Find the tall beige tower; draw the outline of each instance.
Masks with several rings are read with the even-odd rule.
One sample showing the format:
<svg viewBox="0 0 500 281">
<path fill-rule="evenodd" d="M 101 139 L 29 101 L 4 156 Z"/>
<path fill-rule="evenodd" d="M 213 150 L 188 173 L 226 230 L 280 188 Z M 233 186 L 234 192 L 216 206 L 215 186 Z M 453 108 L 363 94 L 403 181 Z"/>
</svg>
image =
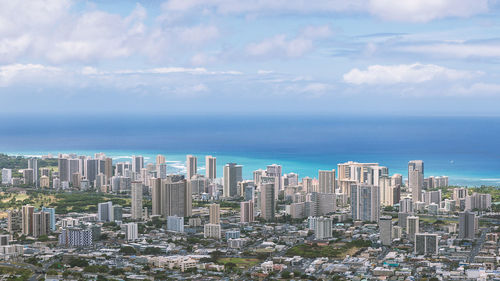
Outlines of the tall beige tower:
<svg viewBox="0 0 500 281">
<path fill-rule="evenodd" d="M 215 203 L 209 205 L 209 218 L 210 224 L 220 224 L 220 205 Z"/>
<path fill-rule="evenodd" d="M 206 170 L 206 177 L 209 179 L 215 179 L 216 177 L 216 157 L 210 156 L 206 156 L 205 160 Z"/>
<path fill-rule="evenodd" d="M 412 193 L 413 202 L 421 202 L 422 200 L 421 194 L 424 182 L 424 164 L 422 160 L 413 160 L 408 162 L 408 185 Z"/>
<path fill-rule="evenodd" d="M 143 186 L 142 182 L 138 181 L 134 181 L 131 185 L 131 215 L 132 219 L 139 220 L 143 219 L 143 210 L 142 206 L 143 194 Z"/>
<path fill-rule="evenodd" d="M 319 188 L 318 192 L 321 193 L 335 193 L 335 185 L 336 187 L 335 181 L 336 183 L 335 169 L 329 171 L 320 170 L 318 173 L 319 183 Z"/>
<path fill-rule="evenodd" d="M 197 172 L 197 159 L 195 156 L 191 155 L 187 155 L 186 160 L 186 177 L 188 180 L 192 178 Z"/>
</svg>

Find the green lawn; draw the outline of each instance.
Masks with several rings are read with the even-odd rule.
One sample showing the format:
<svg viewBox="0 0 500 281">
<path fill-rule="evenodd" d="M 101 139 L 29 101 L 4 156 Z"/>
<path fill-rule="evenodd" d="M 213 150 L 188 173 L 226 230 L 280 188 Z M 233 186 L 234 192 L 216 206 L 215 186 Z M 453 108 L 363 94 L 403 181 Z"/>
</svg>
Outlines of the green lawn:
<svg viewBox="0 0 500 281">
<path fill-rule="evenodd" d="M 232 257 L 230 258 L 219 258 L 217 261 L 218 263 L 223 264 L 232 263 L 236 264 L 236 267 L 241 268 L 247 269 L 252 267 L 259 263 L 259 260 L 255 258 L 238 258 Z"/>
<path fill-rule="evenodd" d="M 320 246 L 316 244 L 311 245 L 305 244 L 296 245 L 286 251 L 286 256 L 299 256 L 307 258 L 327 257 L 336 258 L 342 258 L 349 254 L 350 255 L 354 254 L 356 251 L 364 247 L 367 247 L 371 245 L 370 241 L 361 240 L 358 240 L 347 243 L 337 244 L 333 244 L 325 246 Z"/>
</svg>

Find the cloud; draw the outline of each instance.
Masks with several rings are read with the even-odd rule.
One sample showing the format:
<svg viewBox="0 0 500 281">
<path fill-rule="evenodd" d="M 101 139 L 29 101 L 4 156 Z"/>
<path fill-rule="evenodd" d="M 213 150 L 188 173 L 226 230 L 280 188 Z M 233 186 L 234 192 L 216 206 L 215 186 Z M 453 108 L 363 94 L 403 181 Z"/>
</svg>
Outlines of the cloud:
<svg viewBox="0 0 500 281">
<path fill-rule="evenodd" d="M 458 58 L 462 59 L 467 58 L 496 58 L 500 57 L 500 40 L 491 40 L 488 42 L 447 42 L 428 44 L 421 44 L 398 47 L 396 50 L 405 52 L 429 55 L 434 57 L 447 58 Z"/>
<path fill-rule="evenodd" d="M 405 22 L 426 22 L 437 19 L 449 17 L 469 17 L 478 14 L 484 13 L 488 11 L 488 0 L 403 0 L 369 0 L 369 12 L 374 15 L 386 20 Z"/>
<path fill-rule="evenodd" d="M 439 79 L 448 80 L 469 79 L 481 74 L 476 72 L 461 71 L 447 68 L 437 65 L 416 63 L 408 65 L 374 65 L 370 66 L 365 70 L 361 70 L 356 68 L 343 75 L 344 82 L 351 84 L 383 84 L 385 85 L 403 83 L 410 83 L 414 84 L 426 82 Z"/>
<path fill-rule="evenodd" d="M 272 1 L 264 0 L 249 0 L 245 1 L 231 0 L 169 0 L 162 5 L 163 11 L 172 15 L 187 14 L 193 11 L 198 11 L 198 13 L 212 13 L 225 15 L 229 14 L 244 15 L 308 14 L 319 14 L 358 13 L 366 13 L 386 20 L 404 22 L 427 22 L 432 20 L 450 17 L 469 17 L 474 15 L 488 12 L 489 8 L 489 0 L 483 0 L 371 0 L 354 0 L 346 1 L 342 0 L 318 1 L 296 0 L 276 0 Z"/>
<path fill-rule="evenodd" d="M 61 69 L 54 67 L 46 66 L 38 64 L 12 64 L 8 65 L 0 66 L 0 86 L 4 87 L 9 85 L 17 80 L 17 79 L 22 78 L 38 79 L 38 80 L 46 78 L 54 75 L 55 74 L 60 73 Z"/>
<path fill-rule="evenodd" d="M 455 93 L 465 95 L 481 96 L 485 96 L 500 95 L 500 84 L 490 83 L 478 82 L 468 86 L 464 86 L 456 87 L 454 90 Z"/>
<path fill-rule="evenodd" d="M 289 38 L 283 33 L 256 43 L 252 43 L 247 46 L 246 49 L 247 54 L 254 56 L 274 56 L 297 57 L 302 56 L 313 48 L 314 44 L 314 40 L 330 37 L 331 33 L 329 26 L 325 25 L 323 26 L 309 26 L 301 30 L 295 38 Z"/>
</svg>

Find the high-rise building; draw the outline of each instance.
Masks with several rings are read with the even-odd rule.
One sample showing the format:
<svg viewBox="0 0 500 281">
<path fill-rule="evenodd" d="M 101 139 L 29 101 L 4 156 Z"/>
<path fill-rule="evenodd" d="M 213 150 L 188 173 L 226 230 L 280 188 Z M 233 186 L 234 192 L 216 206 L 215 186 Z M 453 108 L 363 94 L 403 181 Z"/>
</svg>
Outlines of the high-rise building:
<svg viewBox="0 0 500 281">
<path fill-rule="evenodd" d="M 28 159 L 28 169 L 32 169 L 33 171 L 33 183 L 37 188 L 39 185 L 39 176 L 38 163 L 38 159 L 36 158 L 32 158 Z"/>
<path fill-rule="evenodd" d="M 91 246 L 93 242 L 93 232 L 91 229 L 73 228 L 67 228 L 62 230 L 59 236 L 59 245 L 66 247 L 80 247 Z"/>
<path fill-rule="evenodd" d="M 240 222 L 243 223 L 250 223 L 254 221 L 254 202 L 251 200 L 247 201 L 245 201 L 240 203 Z"/>
<path fill-rule="evenodd" d="M 189 186 L 185 180 L 174 182 L 169 178 L 162 180 L 161 184 L 160 195 L 160 205 L 161 215 L 165 217 L 177 215 L 176 216 L 184 217 L 191 216 L 192 212 L 192 193 Z"/>
<path fill-rule="evenodd" d="M 461 199 L 465 199 L 467 196 L 468 195 L 467 188 L 453 188 L 453 190 L 452 199 L 456 201 L 457 202 Z"/>
<path fill-rule="evenodd" d="M 255 186 L 251 185 L 247 185 L 249 186 L 245 186 L 244 197 L 244 199 L 245 201 L 254 200 L 255 194 Z"/>
<path fill-rule="evenodd" d="M 113 205 L 111 201 L 107 202 L 101 203 L 98 203 L 98 220 L 104 222 L 109 222 L 114 221 L 113 212 Z"/>
<path fill-rule="evenodd" d="M 85 169 L 84 167 L 85 174 L 84 175 L 87 180 L 93 185 L 98 173 L 99 167 L 99 160 L 97 159 L 86 159 L 84 162 Z"/>
<path fill-rule="evenodd" d="M 50 213 L 42 211 L 38 212 L 34 212 L 32 220 L 33 222 L 33 237 L 38 237 L 49 234 L 51 230 L 50 225 Z"/>
<path fill-rule="evenodd" d="M 388 216 L 381 216 L 379 220 L 380 239 L 382 245 L 389 246 L 392 244 L 392 217 Z"/>
<path fill-rule="evenodd" d="M 209 223 L 212 224 L 220 224 L 220 205 L 215 203 L 213 203 L 209 205 Z"/>
<path fill-rule="evenodd" d="M 269 177 L 274 178 L 275 190 L 275 198 L 277 201 L 279 193 L 284 188 L 282 185 L 282 165 L 273 164 L 272 165 L 268 165 L 266 171 L 266 176 Z"/>
<path fill-rule="evenodd" d="M 167 219 L 167 229 L 168 231 L 179 232 L 181 233 L 184 232 L 184 217 L 172 216 L 168 216 Z"/>
<path fill-rule="evenodd" d="M 161 186 L 162 186 L 161 182 L 161 178 L 152 178 L 150 182 L 151 183 L 152 201 L 152 215 L 162 215 L 161 210 Z"/>
<path fill-rule="evenodd" d="M 351 208 L 352 216 L 353 220 L 370 221 L 376 222 L 379 220 L 380 206 L 379 191 L 379 187 L 367 184 L 353 184 L 350 189 L 351 191 Z"/>
<path fill-rule="evenodd" d="M 412 193 L 412 198 L 414 202 L 418 202 L 422 201 L 421 194 L 424 182 L 424 164 L 422 160 L 413 160 L 408 162 L 408 185 Z"/>
<path fill-rule="evenodd" d="M 304 192 L 309 193 L 314 192 L 313 188 L 312 179 L 309 177 L 305 177 L 303 178 L 302 179 L 302 188 Z"/>
<path fill-rule="evenodd" d="M 220 239 L 221 237 L 221 225 L 219 224 L 205 224 L 204 227 L 204 236 L 205 238 L 209 238 Z"/>
<path fill-rule="evenodd" d="M 144 168 L 144 160 L 143 156 L 134 156 L 136 155 L 132 156 L 132 171 L 135 173 L 140 173 L 141 169 Z"/>
<path fill-rule="evenodd" d="M 427 205 L 434 203 L 435 204 L 440 204 L 441 202 L 441 190 L 436 190 L 438 191 L 425 191 L 423 194 L 423 199 L 422 201 Z"/>
<path fill-rule="evenodd" d="M 411 198 L 405 197 L 407 198 L 402 198 L 399 203 L 399 212 L 402 213 L 413 213 L 413 201 Z"/>
<path fill-rule="evenodd" d="M 235 163 L 229 163 L 224 166 L 223 173 L 224 180 L 223 185 L 223 196 L 226 197 L 234 197 L 238 195 L 238 182 L 242 181 L 242 166 Z"/>
<path fill-rule="evenodd" d="M 143 197 L 143 186 L 142 182 L 138 181 L 134 181 L 136 182 L 132 182 L 131 197 L 132 201 L 131 202 L 131 215 L 132 219 L 138 220 L 142 220 L 143 216 L 143 207 L 142 203 Z"/>
<path fill-rule="evenodd" d="M 349 161 L 349 162 L 338 164 L 338 170 L 337 168 L 339 186 L 341 193 L 346 194 L 351 194 L 350 189 L 353 184 L 357 184 L 362 183 L 370 185 L 378 186 L 379 182 L 379 177 L 388 175 L 388 168 L 381 166 L 377 163 L 361 163 Z"/>
<path fill-rule="evenodd" d="M 409 240 L 414 241 L 416 232 L 417 233 L 419 233 L 419 217 L 417 216 L 409 216 L 407 217 L 406 228 L 406 232 Z"/>
<path fill-rule="evenodd" d="M 122 224 L 122 227 L 125 233 L 125 237 L 127 241 L 133 241 L 138 239 L 138 227 L 137 223 L 132 223 L 134 222 L 130 223 Z"/>
<path fill-rule="evenodd" d="M 113 169 L 112 158 L 108 158 L 110 157 L 104 159 L 104 171 L 100 171 L 103 172 L 106 178 L 106 184 L 108 184 L 110 180 L 113 176 Z"/>
<path fill-rule="evenodd" d="M 166 160 L 165 156 L 164 156 L 160 154 L 159 153 L 156 157 L 156 165 L 162 164 L 166 162 Z"/>
<path fill-rule="evenodd" d="M 317 240 L 321 240 L 325 239 L 332 238 L 332 224 L 333 222 L 331 218 L 318 217 L 316 218 L 312 218 L 315 219 L 314 226 L 313 230 L 314 228 L 315 239 Z"/>
<path fill-rule="evenodd" d="M 319 190 L 316 192 L 323 193 L 335 193 L 335 186 L 336 180 L 335 171 L 334 169 L 330 171 L 319 170 L 318 174 L 319 184 Z"/>
<path fill-rule="evenodd" d="M 12 178 L 12 170 L 10 169 L 3 168 L 2 171 L 2 183 L 3 185 L 7 185 L 11 184 Z"/>
<path fill-rule="evenodd" d="M 415 237 L 414 252 L 415 254 L 420 255 L 437 255 L 438 253 L 438 246 L 439 238 L 437 234 L 425 233 L 416 233 Z"/>
<path fill-rule="evenodd" d="M 8 232 L 12 235 L 20 233 L 23 231 L 23 214 L 21 211 L 17 210 L 9 210 L 8 213 Z"/>
<path fill-rule="evenodd" d="M 491 209 L 491 205 L 492 199 L 491 194 L 474 193 L 471 195 L 467 195 L 465 198 L 465 210 L 487 210 Z"/>
<path fill-rule="evenodd" d="M 35 210 L 36 209 L 32 206 L 30 205 L 26 205 L 22 207 L 22 232 L 24 235 L 29 236 L 33 235 L 33 214 Z"/>
<path fill-rule="evenodd" d="M 210 156 L 206 156 L 205 160 L 206 170 L 206 178 L 210 179 L 214 179 L 217 177 L 216 170 L 216 157 Z"/>
<path fill-rule="evenodd" d="M 22 172 L 23 176 L 23 180 L 25 185 L 34 185 L 34 180 L 33 169 L 24 169 Z"/>
<path fill-rule="evenodd" d="M 42 175 L 40 178 L 39 182 L 39 186 L 42 188 L 49 188 L 50 186 L 50 180 L 48 176 Z"/>
<path fill-rule="evenodd" d="M 399 187 L 403 186 L 403 175 L 399 174 L 395 174 L 391 176 L 391 185 L 394 186 L 401 186 Z"/>
<path fill-rule="evenodd" d="M 113 205 L 112 210 L 113 216 L 113 220 L 116 221 L 122 221 L 123 215 L 123 210 L 122 206 L 118 205 Z"/>
<path fill-rule="evenodd" d="M 58 167 L 59 177 L 61 181 L 65 181 L 68 182 L 70 181 L 70 177 L 71 175 L 69 169 L 69 159 L 63 158 L 59 158 L 58 161 Z"/>
<path fill-rule="evenodd" d="M 197 175 L 197 159 L 195 156 L 191 155 L 187 155 L 186 158 L 186 177 L 187 179 L 191 179 L 196 173 Z"/>
<path fill-rule="evenodd" d="M 465 211 L 459 213 L 459 239 L 474 239 L 477 231 L 478 229 L 478 220 L 473 212 Z"/>
<path fill-rule="evenodd" d="M 56 229 L 55 210 L 55 208 L 42 207 L 42 211 L 45 212 L 49 213 L 50 219 L 50 229 L 51 231 L 55 231 Z"/>
<path fill-rule="evenodd" d="M 275 188 L 273 183 L 265 183 L 260 186 L 261 198 L 260 202 L 261 216 L 264 220 L 273 220 L 275 216 L 275 202 L 276 204 L 275 197 Z"/>
</svg>

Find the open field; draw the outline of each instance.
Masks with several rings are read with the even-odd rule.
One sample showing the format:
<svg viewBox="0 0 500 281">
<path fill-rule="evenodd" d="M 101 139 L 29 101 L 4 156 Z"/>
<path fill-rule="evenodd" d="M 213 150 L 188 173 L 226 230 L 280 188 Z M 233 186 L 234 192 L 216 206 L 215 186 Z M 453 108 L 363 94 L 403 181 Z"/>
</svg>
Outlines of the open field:
<svg viewBox="0 0 500 281">
<path fill-rule="evenodd" d="M 259 263 L 259 260 L 254 258 L 236 258 L 233 257 L 229 258 L 220 258 L 218 259 L 218 263 L 225 264 L 229 263 L 233 263 L 236 264 L 236 267 L 244 269 L 247 269 L 252 267 Z"/>
</svg>

